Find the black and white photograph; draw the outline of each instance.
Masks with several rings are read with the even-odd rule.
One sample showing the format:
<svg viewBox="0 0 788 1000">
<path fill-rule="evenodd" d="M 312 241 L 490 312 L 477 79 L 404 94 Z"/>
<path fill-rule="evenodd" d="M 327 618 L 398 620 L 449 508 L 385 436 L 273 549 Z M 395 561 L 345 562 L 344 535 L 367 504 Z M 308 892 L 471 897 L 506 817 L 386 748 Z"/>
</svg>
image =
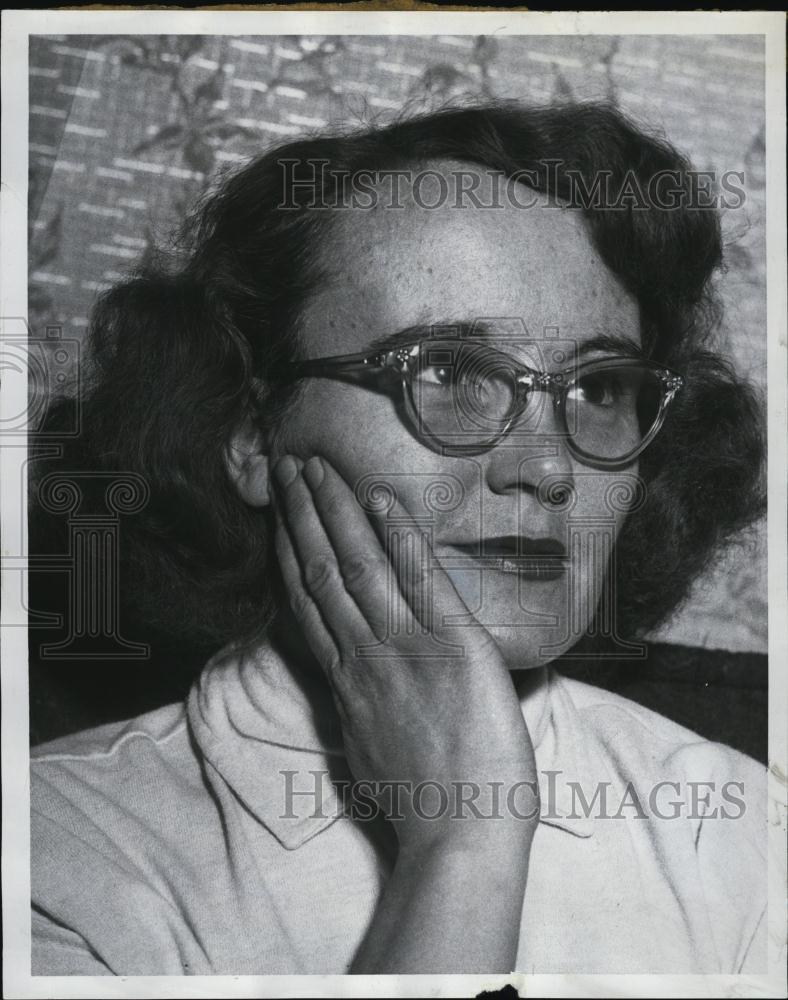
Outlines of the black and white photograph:
<svg viewBox="0 0 788 1000">
<path fill-rule="evenodd" d="M 162 9 L 2 12 L 3 159 L 1 327 L 3 840 L 4 996 L 22 997 L 303 996 L 786 996 L 786 490 L 785 63 L 783 14 L 751 12 L 182 11 Z"/>
</svg>

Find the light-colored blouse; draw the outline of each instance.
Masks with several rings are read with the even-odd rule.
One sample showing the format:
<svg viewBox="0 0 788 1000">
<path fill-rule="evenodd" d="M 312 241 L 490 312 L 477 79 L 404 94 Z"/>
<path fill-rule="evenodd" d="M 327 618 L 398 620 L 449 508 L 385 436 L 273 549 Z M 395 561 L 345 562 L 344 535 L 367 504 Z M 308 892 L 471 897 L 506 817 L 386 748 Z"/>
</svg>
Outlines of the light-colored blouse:
<svg viewBox="0 0 788 1000">
<path fill-rule="evenodd" d="M 209 662 L 187 699 L 130 721 L 101 727 L 34 748 L 32 765 L 33 974 L 345 974 L 373 916 L 391 864 L 368 824 L 350 809 L 331 778 L 342 769 L 342 749 L 336 718 L 317 706 L 307 680 L 294 677 L 268 646 L 245 652 L 227 651 Z M 766 972 L 767 818 L 765 768 L 734 749 L 708 741 L 633 702 L 566 677 L 545 666 L 522 702 L 535 749 L 541 796 L 541 816 L 532 845 L 515 970 L 536 973 L 725 973 Z"/>
</svg>

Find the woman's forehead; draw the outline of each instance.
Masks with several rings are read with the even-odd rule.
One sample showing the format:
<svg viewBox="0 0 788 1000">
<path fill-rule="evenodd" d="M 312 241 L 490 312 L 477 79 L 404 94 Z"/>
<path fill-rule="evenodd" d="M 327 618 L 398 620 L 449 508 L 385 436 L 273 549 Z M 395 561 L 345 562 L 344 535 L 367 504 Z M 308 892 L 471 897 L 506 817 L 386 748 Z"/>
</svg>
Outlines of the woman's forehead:
<svg viewBox="0 0 788 1000">
<path fill-rule="evenodd" d="M 521 324 L 535 340 L 543 336 L 581 341 L 613 325 L 638 339 L 638 303 L 606 265 L 594 247 L 580 211 L 559 206 L 537 192 L 492 202 L 494 178 L 485 168 L 464 164 L 428 164 L 399 179 L 396 200 L 379 197 L 374 208 L 345 207 L 334 211 L 321 251 L 321 265 L 328 279 L 307 304 L 302 317 L 302 332 L 309 355 L 348 353 L 365 349 L 371 340 L 410 326 L 494 317 Z M 466 171 L 477 171 L 476 200 L 459 196 L 470 185 Z"/>
</svg>

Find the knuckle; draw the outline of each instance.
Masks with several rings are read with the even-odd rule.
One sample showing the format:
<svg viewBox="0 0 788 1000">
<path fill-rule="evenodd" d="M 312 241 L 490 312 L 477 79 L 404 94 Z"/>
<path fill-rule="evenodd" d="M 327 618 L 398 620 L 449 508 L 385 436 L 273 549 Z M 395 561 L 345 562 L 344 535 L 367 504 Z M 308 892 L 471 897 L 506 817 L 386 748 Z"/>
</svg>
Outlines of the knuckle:
<svg viewBox="0 0 788 1000">
<path fill-rule="evenodd" d="M 310 589 L 318 591 L 323 589 L 333 581 L 334 577 L 334 572 L 333 567 L 330 561 L 322 557 L 314 557 L 307 560 L 304 569 L 304 577 L 306 582 Z"/>
<path fill-rule="evenodd" d="M 312 604 L 311 599 L 305 594 L 299 593 L 291 596 L 290 600 L 290 604 L 294 614 L 300 620 L 307 619 L 310 613 Z"/>
<path fill-rule="evenodd" d="M 341 659 L 337 652 L 328 652 L 324 654 L 323 661 L 324 670 L 331 676 L 336 675 L 340 668 L 341 664 Z"/>
<path fill-rule="evenodd" d="M 373 573 L 373 565 L 371 561 L 359 556 L 355 556 L 350 558 L 343 567 L 343 577 L 346 583 L 353 585 L 364 583 Z"/>
</svg>

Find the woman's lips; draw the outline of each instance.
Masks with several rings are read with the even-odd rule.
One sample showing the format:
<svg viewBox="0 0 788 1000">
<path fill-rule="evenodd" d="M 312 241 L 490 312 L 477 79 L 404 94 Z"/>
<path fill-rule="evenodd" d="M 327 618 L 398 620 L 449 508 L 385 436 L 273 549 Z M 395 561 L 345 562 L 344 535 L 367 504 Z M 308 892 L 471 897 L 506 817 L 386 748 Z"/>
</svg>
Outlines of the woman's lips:
<svg viewBox="0 0 788 1000">
<path fill-rule="evenodd" d="M 533 538 L 526 536 L 498 536 L 482 539 L 478 542 L 451 544 L 451 548 L 462 553 L 468 560 L 472 559 L 472 568 L 494 569 L 500 572 L 519 575 L 523 579 L 538 581 L 558 580 L 568 572 L 569 562 L 564 544 L 554 538 Z M 467 561 L 464 568 L 471 568 Z M 459 570 L 458 564 L 451 567 Z"/>
<path fill-rule="evenodd" d="M 555 558 L 522 557 L 514 560 L 506 559 L 494 560 L 494 568 L 504 573 L 511 573 L 518 574 L 523 579 L 538 581 L 550 581 L 559 579 L 564 576 L 568 569 L 568 561 Z"/>
</svg>

